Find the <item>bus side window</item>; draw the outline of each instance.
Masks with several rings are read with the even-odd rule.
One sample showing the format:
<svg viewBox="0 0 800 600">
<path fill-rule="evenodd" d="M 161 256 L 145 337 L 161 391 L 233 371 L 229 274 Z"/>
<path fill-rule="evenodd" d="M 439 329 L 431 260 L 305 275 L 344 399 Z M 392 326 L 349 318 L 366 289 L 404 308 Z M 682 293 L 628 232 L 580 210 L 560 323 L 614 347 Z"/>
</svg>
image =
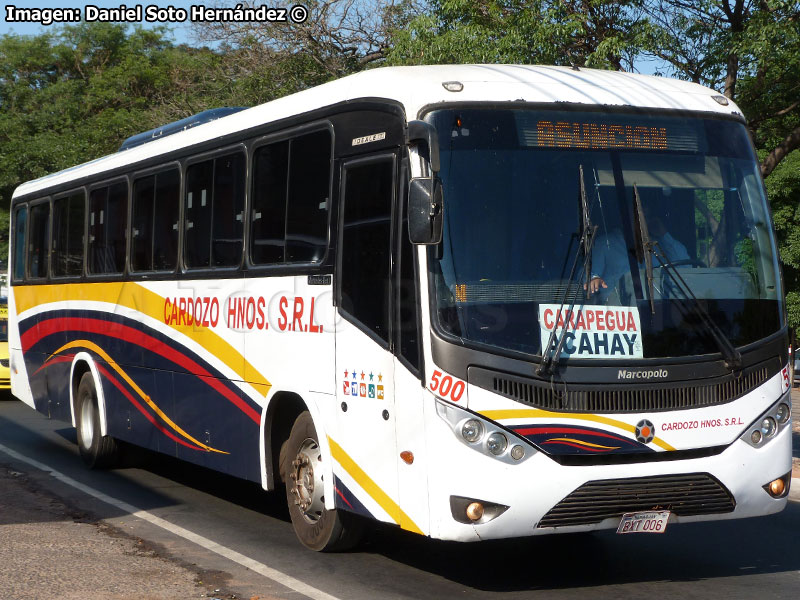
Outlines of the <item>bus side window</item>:
<svg viewBox="0 0 800 600">
<path fill-rule="evenodd" d="M 28 271 L 30 278 L 46 278 L 48 273 L 49 237 L 50 237 L 49 226 L 50 206 L 49 201 L 31 206 L 31 218 L 27 259 Z"/>
<path fill-rule="evenodd" d="M 418 320 L 418 306 L 415 269 L 414 264 L 415 247 L 411 243 L 409 237 L 407 211 L 404 204 L 401 212 L 402 226 L 399 239 L 400 253 L 399 281 L 397 298 L 398 304 L 398 344 L 400 356 L 406 359 L 411 366 L 418 370 L 420 366 L 420 358 Z"/>
<path fill-rule="evenodd" d="M 153 214 L 154 222 L 153 226 L 152 267 L 154 271 L 173 271 L 177 267 L 178 245 L 180 175 L 178 168 L 156 174 L 156 183 Z"/>
<path fill-rule="evenodd" d="M 289 142 L 286 140 L 258 148 L 253 157 L 253 177 L 250 255 L 253 264 L 282 264 L 285 260 L 284 256 L 286 225 L 286 208 L 289 150 Z"/>
<path fill-rule="evenodd" d="M 85 198 L 83 192 L 77 192 L 65 197 L 58 198 L 53 201 L 52 271 L 54 276 L 80 276 L 83 272 L 84 247 L 83 242 L 84 232 Z"/>
<path fill-rule="evenodd" d="M 25 249 L 27 214 L 27 206 L 22 206 L 16 209 L 14 227 L 14 254 L 13 275 L 15 280 L 19 281 L 24 279 L 25 275 Z"/>
<path fill-rule="evenodd" d="M 327 242 L 331 157 L 331 133 L 327 130 L 321 130 L 292 139 L 290 152 L 289 171 L 288 200 L 286 214 L 286 262 L 319 262 L 323 259 L 327 246 Z"/>
<path fill-rule="evenodd" d="M 114 274 L 123 272 L 125 261 L 125 244 L 127 225 L 127 182 L 119 182 L 92 190 L 90 194 L 88 261 L 89 271 L 94 274 Z"/>
<path fill-rule="evenodd" d="M 152 269 L 152 236 L 154 205 L 155 176 L 151 175 L 143 178 L 137 179 L 134 183 L 132 199 L 133 204 L 132 212 L 131 268 L 135 271 L 148 271 Z"/>
<path fill-rule="evenodd" d="M 186 171 L 185 222 L 185 256 L 186 266 L 191 268 L 237 266 L 241 259 L 243 236 L 245 161 L 241 152 L 207 160 L 191 165 Z"/>
<path fill-rule="evenodd" d="M 213 179 L 213 160 L 207 160 L 191 165 L 186 171 L 185 214 L 185 222 L 184 255 L 186 266 L 191 268 L 206 267 L 210 266 L 210 249 L 211 213 L 211 191 Z"/>
<path fill-rule="evenodd" d="M 243 241 L 245 172 L 245 160 L 241 153 L 215 158 L 214 177 L 212 235 L 212 248 L 213 266 L 230 267 L 238 266 L 241 260 Z"/>
<path fill-rule="evenodd" d="M 388 343 L 390 332 L 392 262 L 391 257 L 391 217 L 392 211 L 394 162 L 392 157 L 346 167 L 344 178 L 344 209 L 342 223 L 340 251 L 340 289 L 342 310 L 348 313 Z"/>
</svg>

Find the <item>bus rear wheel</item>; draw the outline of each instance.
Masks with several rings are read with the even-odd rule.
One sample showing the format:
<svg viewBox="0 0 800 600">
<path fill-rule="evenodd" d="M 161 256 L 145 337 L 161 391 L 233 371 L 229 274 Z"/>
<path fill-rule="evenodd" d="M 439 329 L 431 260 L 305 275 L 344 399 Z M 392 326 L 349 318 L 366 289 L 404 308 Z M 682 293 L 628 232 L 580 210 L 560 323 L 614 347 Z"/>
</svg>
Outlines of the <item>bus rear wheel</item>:
<svg viewBox="0 0 800 600">
<path fill-rule="evenodd" d="M 285 484 L 287 501 L 292 524 L 298 539 L 307 547 L 313 550 L 331 552 L 352 549 L 359 541 L 362 531 L 361 523 L 348 513 L 337 510 L 326 510 L 324 504 L 323 457 L 310 413 L 306 411 L 299 415 L 295 421 L 288 439 L 281 447 L 280 456 L 280 475 Z"/>
<path fill-rule="evenodd" d="M 116 441 L 113 437 L 101 435 L 100 418 L 94 380 L 90 371 L 82 375 L 79 385 L 76 402 L 76 424 L 78 444 L 80 455 L 89 468 L 96 469 L 111 467 L 117 460 L 118 450 Z"/>
</svg>

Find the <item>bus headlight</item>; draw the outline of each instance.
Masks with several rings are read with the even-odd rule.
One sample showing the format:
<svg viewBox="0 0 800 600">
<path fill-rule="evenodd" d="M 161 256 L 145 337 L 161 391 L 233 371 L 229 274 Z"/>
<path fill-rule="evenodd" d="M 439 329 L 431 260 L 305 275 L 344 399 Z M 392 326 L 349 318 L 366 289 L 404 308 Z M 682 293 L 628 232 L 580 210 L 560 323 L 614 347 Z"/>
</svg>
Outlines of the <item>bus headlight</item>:
<svg viewBox="0 0 800 600">
<path fill-rule="evenodd" d="M 519 438 L 512 432 L 495 423 L 483 419 L 478 415 L 448 402 L 436 400 L 436 407 L 437 415 L 449 425 L 457 439 L 466 446 L 483 454 L 511 465 L 521 464 L 536 453 L 535 449 L 525 438 Z"/>
<path fill-rule="evenodd" d="M 503 454 L 506 450 L 508 446 L 508 441 L 505 435 L 500 432 L 494 432 L 487 437 L 486 446 L 490 453 L 496 456 Z"/>
<path fill-rule="evenodd" d="M 768 417 L 763 419 L 761 425 L 761 431 L 764 436 L 768 438 L 773 437 L 777 430 L 777 425 L 776 420 L 772 417 Z"/>
<path fill-rule="evenodd" d="M 776 419 L 778 423 L 782 425 L 788 422 L 790 417 L 791 413 L 790 407 L 786 403 L 782 403 L 778 406 L 778 410 L 776 412 Z"/>
<path fill-rule="evenodd" d="M 463 438 L 470 443 L 476 443 L 482 438 L 484 429 L 480 421 L 473 419 L 469 419 L 462 425 L 461 432 Z"/>
<path fill-rule="evenodd" d="M 791 421 L 791 409 L 786 399 L 782 399 L 771 407 L 750 425 L 741 437 L 741 439 L 750 445 L 757 448 L 762 447 L 777 436 Z"/>
</svg>

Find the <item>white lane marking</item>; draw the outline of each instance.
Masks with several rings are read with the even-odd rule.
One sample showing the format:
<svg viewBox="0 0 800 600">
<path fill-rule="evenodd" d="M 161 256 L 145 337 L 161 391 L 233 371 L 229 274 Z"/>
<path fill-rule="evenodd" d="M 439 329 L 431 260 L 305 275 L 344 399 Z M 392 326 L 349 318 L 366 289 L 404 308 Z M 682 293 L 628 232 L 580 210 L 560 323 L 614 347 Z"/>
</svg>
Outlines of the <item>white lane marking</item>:
<svg viewBox="0 0 800 600">
<path fill-rule="evenodd" d="M 171 523 L 146 511 L 96 490 L 67 476 L 43 463 L 25 456 L 1 444 L 0 451 L 39 470 L 46 472 L 56 479 L 80 491 L 117 508 L 136 517 L 149 522 L 157 526 L 279 583 L 314 600 L 339 600 L 339 599 L 303 582 L 209 539 L 184 528 Z"/>
</svg>

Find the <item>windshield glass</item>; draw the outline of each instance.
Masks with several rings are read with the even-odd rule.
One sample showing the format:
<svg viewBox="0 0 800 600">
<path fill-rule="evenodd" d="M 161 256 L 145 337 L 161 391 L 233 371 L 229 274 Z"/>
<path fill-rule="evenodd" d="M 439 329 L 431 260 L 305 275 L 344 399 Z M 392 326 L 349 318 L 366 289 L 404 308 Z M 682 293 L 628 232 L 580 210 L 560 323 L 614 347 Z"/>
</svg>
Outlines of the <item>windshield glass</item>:
<svg viewBox="0 0 800 600">
<path fill-rule="evenodd" d="M 734 121 L 657 115 L 506 109 L 436 110 L 427 116 L 439 133 L 445 204 L 443 243 L 431 254 L 440 329 L 469 343 L 540 355 L 553 329 L 567 336 L 560 356 L 569 359 L 630 359 L 719 353 L 719 346 L 663 263 L 669 261 L 734 346 L 748 344 L 777 331 L 782 325 L 781 287 L 775 248 L 759 170 L 744 125 Z M 646 226 L 657 255 L 652 258 L 652 285 L 648 284 L 643 253 L 637 250 L 637 226 L 634 217 L 634 185 L 638 193 Z M 598 228 L 588 261 L 581 240 L 584 218 L 581 200 L 581 172 L 590 222 Z"/>
</svg>

